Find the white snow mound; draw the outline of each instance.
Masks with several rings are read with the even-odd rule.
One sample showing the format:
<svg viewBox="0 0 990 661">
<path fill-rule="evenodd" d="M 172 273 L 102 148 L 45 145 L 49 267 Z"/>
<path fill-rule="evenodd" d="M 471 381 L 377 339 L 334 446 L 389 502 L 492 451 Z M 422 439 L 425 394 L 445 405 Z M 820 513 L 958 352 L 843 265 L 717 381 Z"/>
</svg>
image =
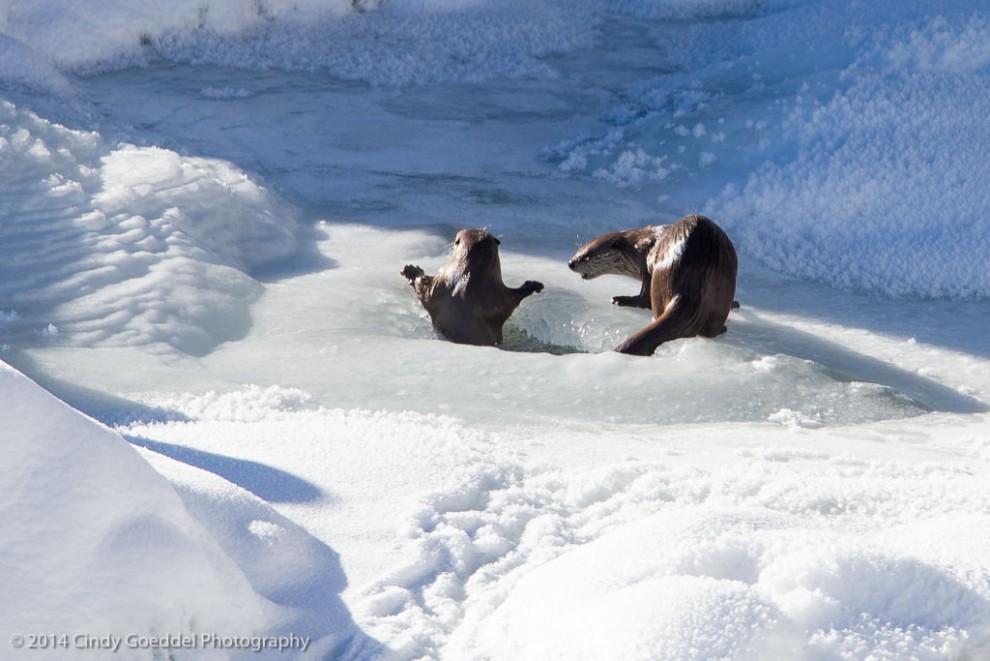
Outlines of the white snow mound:
<svg viewBox="0 0 990 661">
<path fill-rule="evenodd" d="M 55 333 L 38 334 L 54 323 L 59 340 L 82 346 L 164 344 L 192 354 L 203 354 L 220 342 L 241 335 L 248 324 L 247 307 L 262 289 L 247 271 L 296 251 L 299 226 L 298 212 L 232 165 L 219 160 L 181 156 L 166 149 L 128 145 L 110 147 L 98 134 L 71 130 L 0 100 L 0 199 L 5 200 L 4 222 L 0 227 L 4 258 L 0 264 L 0 298 L 18 314 L 18 323 L 6 327 L 6 337 L 54 339 Z"/>
<path fill-rule="evenodd" d="M 117 434 L 61 403 L 17 371 L 0 362 L 0 389 L 4 402 L 0 415 L 3 458 L 0 473 L 6 496 L 0 505 L 0 569 L 6 593 L 17 598 L 0 600 L 0 638 L 6 645 L 13 635 L 39 634 L 38 623 L 45 623 L 45 633 L 135 636 L 216 634 L 230 636 L 253 636 L 276 624 L 277 609 L 254 592 L 243 574 L 185 508 L 173 488 Z M 173 650 L 174 658 L 228 658 L 223 650 Z M 76 650 L 71 637 L 67 648 L 52 649 L 53 658 L 92 655 L 92 650 Z M 127 659 L 151 659 L 155 650 L 127 649 Z"/>
</svg>

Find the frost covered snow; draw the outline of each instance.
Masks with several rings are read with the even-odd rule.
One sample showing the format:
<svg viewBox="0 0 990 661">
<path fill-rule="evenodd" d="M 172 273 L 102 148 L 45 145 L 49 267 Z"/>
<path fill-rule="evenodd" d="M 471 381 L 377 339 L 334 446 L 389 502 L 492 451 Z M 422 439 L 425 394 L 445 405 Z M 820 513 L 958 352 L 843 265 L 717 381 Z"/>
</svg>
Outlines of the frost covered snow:
<svg viewBox="0 0 990 661">
<path fill-rule="evenodd" d="M 990 15 L 981 1 L 868 3 L 855 0 L 175 0 L 0 0 L 0 485 L 0 658 L 161 659 L 990 659 L 990 187 L 985 176 L 990 100 Z M 648 313 L 609 304 L 639 286 L 622 277 L 583 282 L 565 267 L 576 246 L 602 232 L 675 220 L 690 212 L 704 212 L 726 229 L 740 253 L 739 302 L 722 337 L 673 341 L 647 359 L 609 351 L 648 320 Z M 486 227 L 500 238 L 505 282 L 542 281 L 547 289 L 523 302 L 508 324 L 505 351 L 441 342 L 399 270 L 410 262 L 434 273 L 460 227 Z"/>
</svg>

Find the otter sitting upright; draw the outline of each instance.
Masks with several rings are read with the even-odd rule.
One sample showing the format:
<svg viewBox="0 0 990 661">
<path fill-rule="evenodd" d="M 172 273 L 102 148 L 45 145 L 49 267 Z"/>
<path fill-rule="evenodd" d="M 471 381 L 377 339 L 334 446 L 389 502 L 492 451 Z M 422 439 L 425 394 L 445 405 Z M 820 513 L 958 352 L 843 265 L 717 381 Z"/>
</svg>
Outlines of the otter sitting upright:
<svg viewBox="0 0 990 661">
<path fill-rule="evenodd" d="M 639 295 L 612 297 L 615 305 L 651 308 L 655 320 L 614 348 L 619 352 L 651 356 L 661 343 L 675 339 L 695 336 L 716 337 L 726 331 L 725 323 L 730 310 L 739 305 L 734 300 L 738 264 L 735 249 L 730 239 L 712 220 L 700 215 L 689 215 L 672 225 L 651 226 L 601 235 L 581 247 L 569 262 L 569 267 L 587 280 L 606 274 L 626 275 L 642 282 Z"/>
<path fill-rule="evenodd" d="M 543 283 L 527 281 L 517 289 L 507 288 L 503 282 L 498 251 L 500 241 L 482 229 L 462 229 L 457 233 L 450 261 L 434 276 L 426 276 L 421 268 L 411 265 L 405 266 L 401 272 L 409 281 L 432 320 L 435 329 L 445 337 L 456 343 L 497 346 L 503 342 L 503 325 L 522 300 L 532 294 L 543 290 Z"/>
</svg>

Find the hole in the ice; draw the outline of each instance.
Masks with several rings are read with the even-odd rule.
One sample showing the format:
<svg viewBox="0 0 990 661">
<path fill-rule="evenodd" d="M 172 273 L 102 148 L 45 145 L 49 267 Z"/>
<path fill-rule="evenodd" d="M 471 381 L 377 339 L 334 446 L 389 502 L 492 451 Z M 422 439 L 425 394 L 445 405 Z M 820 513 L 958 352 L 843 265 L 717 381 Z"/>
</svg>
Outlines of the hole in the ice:
<svg viewBox="0 0 990 661">
<path fill-rule="evenodd" d="M 547 353 L 555 355 L 562 355 L 578 353 L 587 353 L 587 351 L 575 346 L 544 341 L 530 334 L 525 330 L 508 322 L 503 328 L 503 341 L 501 348 L 508 351 L 536 353 Z"/>
<path fill-rule="evenodd" d="M 579 353 L 601 353 L 609 351 L 620 342 L 639 325 L 648 321 L 648 315 L 630 314 L 628 310 L 616 310 L 610 306 L 605 314 L 589 306 L 583 296 L 568 290 L 557 289 L 541 293 L 539 300 L 530 305 L 526 302 L 517 309 L 504 328 L 507 345 L 510 328 L 516 333 L 524 334 L 529 340 L 521 341 L 519 351 L 546 352 L 558 354 Z"/>
</svg>

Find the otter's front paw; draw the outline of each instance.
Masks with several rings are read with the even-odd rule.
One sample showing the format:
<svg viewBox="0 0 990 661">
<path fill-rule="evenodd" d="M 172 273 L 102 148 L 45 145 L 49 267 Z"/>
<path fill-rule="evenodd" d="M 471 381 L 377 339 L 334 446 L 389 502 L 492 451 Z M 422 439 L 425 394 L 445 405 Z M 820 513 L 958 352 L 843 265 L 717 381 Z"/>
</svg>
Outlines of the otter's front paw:
<svg viewBox="0 0 990 661">
<path fill-rule="evenodd" d="M 615 296 L 611 299 L 613 304 L 622 307 L 640 307 L 640 296 Z"/>
<path fill-rule="evenodd" d="M 424 271 L 420 267 L 411 265 L 407 265 L 401 270 L 401 275 L 407 278 L 411 282 L 415 281 L 415 279 L 424 275 Z"/>
<path fill-rule="evenodd" d="M 521 288 L 526 295 L 534 293 L 542 292 L 544 288 L 543 284 L 537 281 L 525 281 Z"/>
</svg>

